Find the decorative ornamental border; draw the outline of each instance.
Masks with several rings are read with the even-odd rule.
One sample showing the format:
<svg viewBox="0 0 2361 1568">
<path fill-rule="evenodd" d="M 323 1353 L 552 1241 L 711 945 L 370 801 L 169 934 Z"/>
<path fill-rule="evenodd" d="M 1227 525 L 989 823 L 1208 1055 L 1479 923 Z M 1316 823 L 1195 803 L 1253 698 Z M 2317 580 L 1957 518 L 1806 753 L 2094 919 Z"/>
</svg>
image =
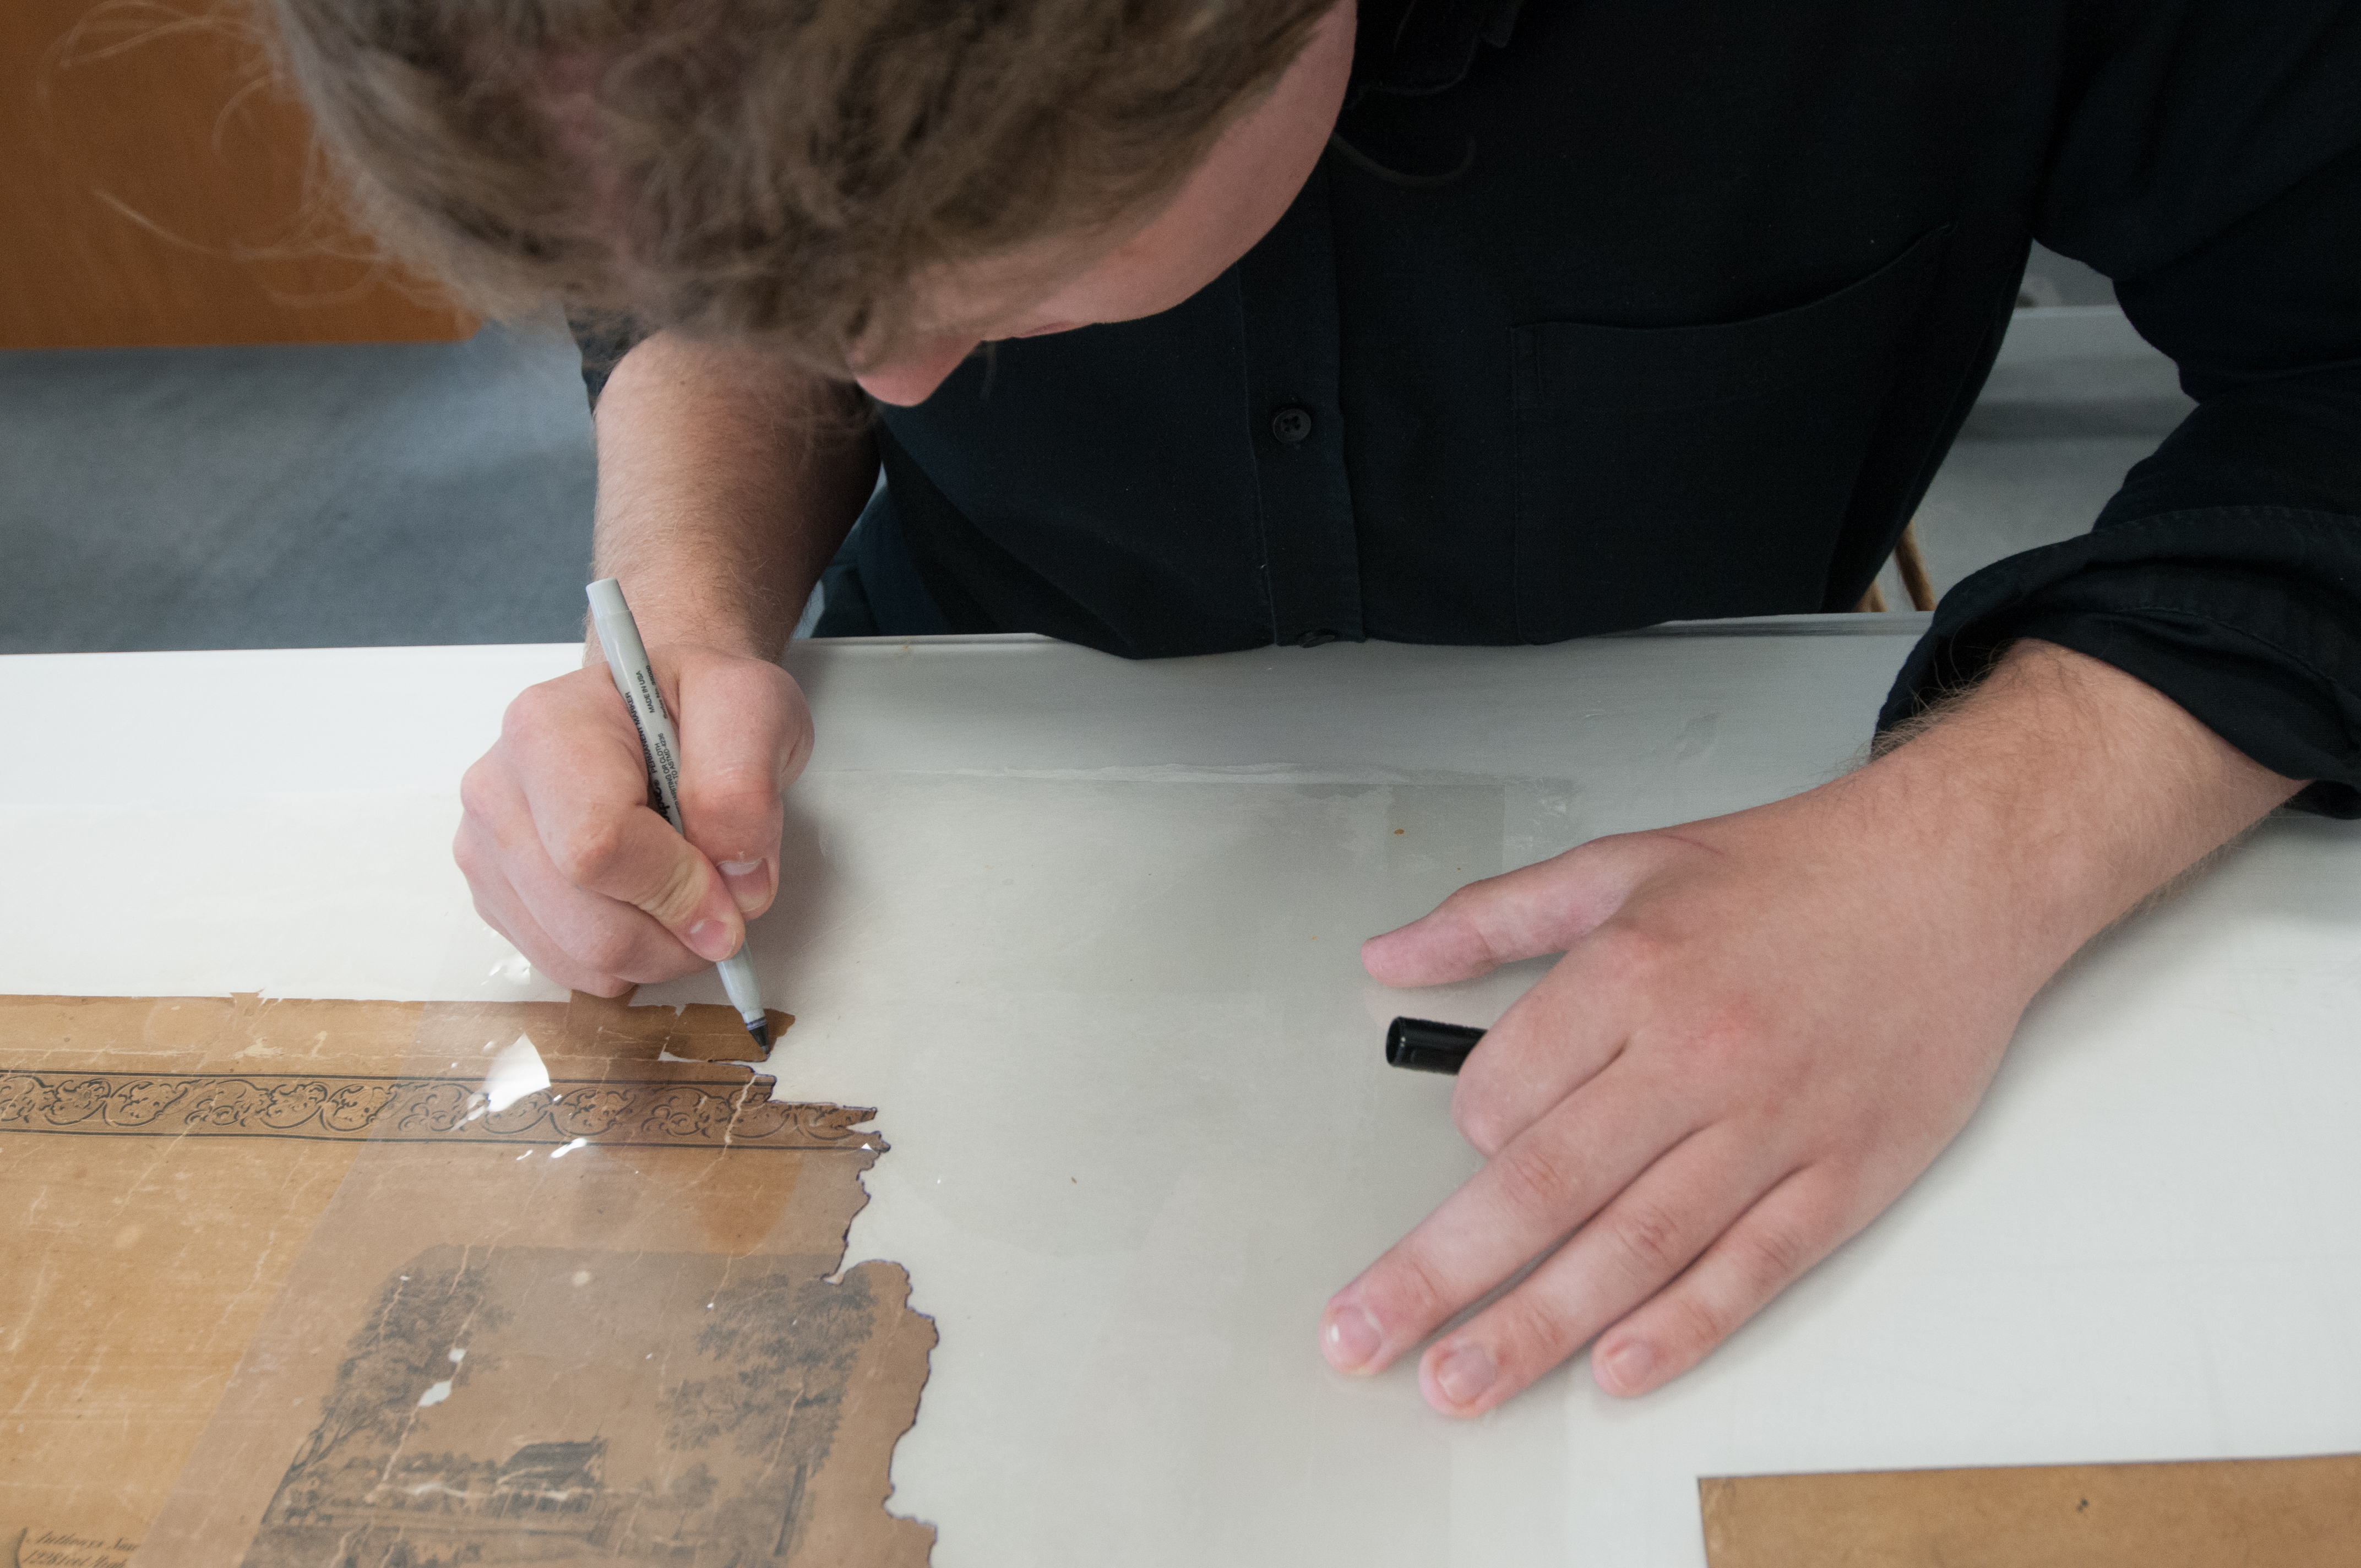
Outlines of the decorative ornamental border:
<svg viewBox="0 0 2361 1568">
<path fill-rule="evenodd" d="M 768 1077 L 743 1084 L 617 1080 L 560 1080 L 493 1111 L 478 1080 L 432 1078 L 35 1071 L 0 1068 L 0 1132 L 164 1136 L 282 1136 L 317 1140 L 446 1143 L 565 1144 L 579 1139 L 601 1146 L 738 1147 L 815 1151 L 884 1151 L 884 1140 L 856 1126 L 875 1115 L 872 1108 L 770 1102 Z"/>
</svg>

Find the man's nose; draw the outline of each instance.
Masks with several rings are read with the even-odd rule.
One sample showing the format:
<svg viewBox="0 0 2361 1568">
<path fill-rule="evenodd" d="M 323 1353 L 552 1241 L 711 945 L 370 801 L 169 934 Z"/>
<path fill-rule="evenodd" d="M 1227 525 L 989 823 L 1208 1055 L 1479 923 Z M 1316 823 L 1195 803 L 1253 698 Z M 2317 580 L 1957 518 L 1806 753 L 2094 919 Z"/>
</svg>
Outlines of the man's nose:
<svg viewBox="0 0 2361 1568">
<path fill-rule="evenodd" d="M 941 337 L 926 340 L 895 360 L 869 367 L 855 376 L 858 384 L 879 401 L 898 406 L 914 406 L 924 401 L 977 345 L 980 340 L 973 337 Z"/>
</svg>

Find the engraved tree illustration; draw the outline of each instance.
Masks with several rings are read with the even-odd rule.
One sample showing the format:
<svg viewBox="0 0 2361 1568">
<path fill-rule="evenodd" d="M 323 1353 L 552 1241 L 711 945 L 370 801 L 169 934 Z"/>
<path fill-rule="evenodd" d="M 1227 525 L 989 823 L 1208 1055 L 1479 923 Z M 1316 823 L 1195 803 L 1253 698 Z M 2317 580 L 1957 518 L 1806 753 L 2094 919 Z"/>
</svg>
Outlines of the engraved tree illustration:
<svg viewBox="0 0 2361 1568">
<path fill-rule="evenodd" d="M 661 1400 L 671 1447 L 696 1451 L 727 1439 L 740 1454 L 762 1462 L 743 1496 L 744 1502 L 775 1508 L 777 1523 L 767 1554 L 775 1561 L 787 1555 L 795 1541 L 807 1484 L 829 1455 L 847 1384 L 873 1321 L 873 1299 L 865 1279 L 854 1273 L 837 1284 L 809 1275 L 782 1273 L 719 1289 L 713 1298 L 708 1322 L 697 1335 L 697 1351 L 725 1370 L 712 1376 L 683 1382 Z"/>
<path fill-rule="evenodd" d="M 308 1482 L 328 1475 L 330 1462 L 341 1453 L 364 1448 L 392 1449 L 417 1411 L 422 1395 L 439 1382 L 463 1386 L 472 1367 L 462 1354 L 473 1335 L 503 1326 L 511 1314 L 488 1299 L 489 1285 L 481 1268 L 470 1268 L 456 1248 L 434 1248 L 387 1281 L 369 1320 L 355 1333 L 323 1405 L 321 1420 L 282 1478 L 271 1512 Z"/>
</svg>

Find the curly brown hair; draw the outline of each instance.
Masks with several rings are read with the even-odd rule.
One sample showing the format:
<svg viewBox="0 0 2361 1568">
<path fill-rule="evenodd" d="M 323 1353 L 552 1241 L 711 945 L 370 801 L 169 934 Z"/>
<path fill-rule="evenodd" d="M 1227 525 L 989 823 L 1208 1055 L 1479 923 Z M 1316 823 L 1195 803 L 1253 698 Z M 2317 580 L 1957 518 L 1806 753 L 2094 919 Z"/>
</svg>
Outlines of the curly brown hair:
<svg viewBox="0 0 2361 1568">
<path fill-rule="evenodd" d="M 667 326 L 762 338 L 811 367 L 841 375 L 852 346 L 891 349 L 910 331 L 911 282 L 927 270 L 1116 223 L 1168 197 L 1229 123 L 1277 82 L 1335 0 L 269 0 L 281 66 L 302 92 L 361 218 L 400 256 L 446 281 L 467 304 L 508 316 L 555 300 L 575 316 L 630 316 L 645 331 Z"/>
</svg>

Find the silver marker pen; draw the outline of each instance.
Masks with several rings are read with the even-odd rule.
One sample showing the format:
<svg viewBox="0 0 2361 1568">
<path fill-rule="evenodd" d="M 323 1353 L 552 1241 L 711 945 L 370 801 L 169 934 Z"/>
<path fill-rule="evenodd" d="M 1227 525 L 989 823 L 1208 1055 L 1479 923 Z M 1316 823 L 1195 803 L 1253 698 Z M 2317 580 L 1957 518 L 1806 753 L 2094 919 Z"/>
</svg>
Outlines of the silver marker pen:
<svg viewBox="0 0 2361 1568">
<path fill-rule="evenodd" d="M 589 583 L 587 591 L 596 630 L 612 678 L 627 704 L 641 739 L 653 790 L 664 814 L 675 829 L 686 833 L 678 801 L 679 750 L 676 730 L 664 707 L 646 651 L 618 581 L 610 577 Z M 772 1044 L 767 1018 L 746 942 L 742 940 L 737 951 L 716 964 L 728 997 L 766 1057 Z"/>
</svg>

